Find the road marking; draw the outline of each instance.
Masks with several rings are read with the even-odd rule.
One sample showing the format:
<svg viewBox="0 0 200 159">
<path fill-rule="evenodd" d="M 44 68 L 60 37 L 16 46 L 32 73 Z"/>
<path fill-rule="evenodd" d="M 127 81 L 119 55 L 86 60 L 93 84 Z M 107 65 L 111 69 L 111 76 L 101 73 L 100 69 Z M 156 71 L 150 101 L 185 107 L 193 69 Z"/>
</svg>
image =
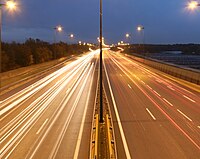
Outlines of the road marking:
<svg viewBox="0 0 200 159">
<path fill-rule="evenodd" d="M 200 146 L 189 136 L 191 135 L 188 135 L 175 121 L 167 114 L 169 113 L 167 113 L 153 100 L 140 86 L 134 81 L 133 80 L 122 68 L 124 66 L 120 66 L 118 65 L 123 65 L 118 62 L 115 63 L 124 73 L 137 87 L 145 94 L 148 99 L 149 97 L 149 101 L 150 99 L 158 109 L 168 118 L 168 120 L 172 122 L 176 128 L 186 136 L 200 151 Z M 130 72 L 129 70 L 128 72 Z M 127 71 L 127 68 L 126 69 Z"/>
<path fill-rule="evenodd" d="M 122 74 L 119 75 L 122 76 Z"/>
<path fill-rule="evenodd" d="M 40 128 L 37 132 L 36 134 L 38 135 L 45 125 L 47 123 L 48 119 L 46 119 Z"/>
<path fill-rule="evenodd" d="M 147 111 L 153 119 L 153 120 L 157 120 L 156 119 L 149 109 L 147 107 L 146 109 Z"/>
<path fill-rule="evenodd" d="M 92 85 L 94 83 L 90 82 L 89 93 L 87 97 L 87 99 L 83 115 L 80 128 L 78 137 L 77 141 L 74 155 L 73 159 L 78 159 L 79 152 L 82 138 L 84 126 L 85 124 L 86 115 L 88 108 L 90 96 L 91 95 Z M 92 80 L 94 77 L 94 70 L 92 73 Z"/>
<path fill-rule="evenodd" d="M 175 91 L 174 87 L 173 89 L 172 86 L 167 86 L 168 88 L 174 91 Z"/>
<path fill-rule="evenodd" d="M 153 90 L 155 94 L 156 93 L 158 96 L 162 97 L 161 96 L 157 91 Z"/>
<path fill-rule="evenodd" d="M 177 110 L 177 111 L 190 121 L 192 122 L 192 119 L 191 119 L 181 111 L 178 109 Z"/>
<path fill-rule="evenodd" d="M 168 100 L 164 98 L 162 99 L 166 102 L 171 106 L 173 106 L 173 104 L 168 101 Z"/>
<path fill-rule="evenodd" d="M 148 88 L 152 90 L 152 89 L 148 84 L 147 86 Z"/>
<path fill-rule="evenodd" d="M 122 139 L 123 144 L 126 155 L 126 157 L 127 159 L 131 159 L 131 157 L 128 146 L 125 136 L 121 122 L 118 111 L 114 96 L 112 90 L 110 82 L 107 71 L 105 64 L 104 62 L 104 65 L 106 76 L 107 79 L 110 92 L 113 104 L 116 116 L 118 123 L 117 121 L 119 128 Z"/>
<path fill-rule="evenodd" d="M 133 88 L 128 84 L 128 86 L 131 90 Z"/>
<path fill-rule="evenodd" d="M 71 88 L 68 88 L 66 92 L 67 95 L 68 93 L 69 92 Z"/>
<path fill-rule="evenodd" d="M 194 103 L 195 103 L 197 102 L 185 95 L 182 96 Z"/>
<path fill-rule="evenodd" d="M 156 81 L 159 83 L 161 83 L 163 82 L 157 79 Z"/>
<path fill-rule="evenodd" d="M 200 130 L 200 126 L 196 126 L 199 128 Z"/>
<path fill-rule="evenodd" d="M 141 80 L 142 83 L 145 84 L 145 82 Z"/>
</svg>

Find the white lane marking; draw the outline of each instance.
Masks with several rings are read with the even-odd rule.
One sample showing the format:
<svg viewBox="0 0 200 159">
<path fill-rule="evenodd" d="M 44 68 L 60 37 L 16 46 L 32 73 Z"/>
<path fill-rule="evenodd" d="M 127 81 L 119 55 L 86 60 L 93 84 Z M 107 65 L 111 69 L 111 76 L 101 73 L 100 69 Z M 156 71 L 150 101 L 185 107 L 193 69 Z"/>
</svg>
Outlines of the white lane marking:
<svg viewBox="0 0 200 159">
<path fill-rule="evenodd" d="M 162 97 L 161 96 L 157 91 L 153 90 L 155 94 L 156 93 L 158 96 Z"/>
<path fill-rule="evenodd" d="M 122 139 L 123 144 L 126 155 L 126 157 L 127 159 L 131 159 L 131 157 L 128 146 L 125 136 L 122 125 L 119 115 L 117 107 L 114 96 L 112 90 L 110 82 L 107 71 L 105 64 L 104 62 L 104 65 L 106 76 L 108 83 L 109 88 L 112 100 L 115 112 L 118 123 L 119 128 Z"/>
<path fill-rule="evenodd" d="M 177 111 L 190 121 L 192 122 L 192 119 L 191 119 L 181 111 L 178 109 L 177 110 Z"/>
<path fill-rule="evenodd" d="M 119 75 L 122 76 L 122 74 Z"/>
<path fill-rule="evenodd" d="M 153 119 L 153 120 L 157 120 L 156 119 L 149 109 L 147 107 L 146 109 L 147 111 Z"/>
<path fill-rule="evenodd" d="M 66 92 L 67 95 L 68 93 L 69 92 L 71 88 L 68 88 Z"/>
<path fill-rule="evenodd" d="M 171 106 L 173 106 L 173 104 L 168 101 L 168 100 L 164 98 L 162 99 L 166 102 Z"/>
<path fill-rule="evenodd" d="M 200 126 L 196 126 L 199 128 L 200 130 Z"/>
<path fill-rule="evenodd" d="M 152 90 L 152 89 L 148 84 L 147 86 L 148 88 Z"/>
<path fill-rule="evenodd" d="M 47 123 L 48 119 L 46 119 L 40 128 L 36 133 L 38 135 L 41 131 L 45 125 Z"/>
<path fill-rule="evenodd" d="M 174 91 L 175 91 L 174 87 L 173 89 L 172 86 L 167 86 L 168 88 Z"/>
<path fill-rule="evenodd" d="M 161 83 L 163 82 L 159 80 L 159 79 L 155 80 L 159 83 Z"/>
<path fill-rule="evenodd" d="M 197 102 L 185 95 L 182 96 L 194 103 L 195 103 Z"/>
<path fill-rule="evenodd" d="M 142 83 L 145 84 L 145 82 L 141 80 Z"/>
<path fill-rule="evenodd" d="M 67 129 L 74 113 L 76 109 L 78 102 L 85 87 L 85 85 L 87 81 L 89 74 L 84 78 L 87 78 L 84 81 L 84 82 L 81 87 L 76 98 L 76 99 L 73 104 L 67 118 L 66 117 L 66 122 L 65 122 L 55 143 L 51 153 L 49 156 L 49 158 L 55 158 L 55 154 L 56 155 L 60 144 Z M 32 159 L 35 154 L 38 150 L 39 148 L 46 136 L 52 128 L 53 125 L 60 115 L 64 109 L 66 105 L 69 101 L 71 97 L 77 88 L 83 78 L 86 74 L 86 71 L 88 71 L 89 65 L 88 65 L 85 70 L 82 74 L 78 80 L 79 81 L 76 81 L 75 85 L 72 90 L 68 96 L 66 96 L 67 98 L 62 100 L 61 104 L 59 105 L 60 109 L 58 109 L 58 112 L 56 112 L 55 116 L 52 121 L 50 126 L 47 129 L 44 134 L 35 148 L 33 152 L 31 152 L 29 159 Z M 30 154 L 26 155 L 29 156 L 29 155 Z"/>
<path fill-rule="evenodd" d="M 128 86 L 131 90 L 133 88 L 128 84 Z"/>
<path fill-rule="evenodd" d="M 81 127 L 80 128 L 78 137 L 76 146 L 74 155 L 73 159 L 78 159 L 79 152 L 82 138 L 84 125 L 85 123 L 86 115 L 88 108 L 90 97 L 92 86 L 92 84 L 94 83 L 90 82 L 89 93 L 87 97 L 87 100 L 84 111 L 81 123 Z M 92 73 L 92 77 L 91 81 L 93 80 L 94 76 L 94 72 L 95 68 Z"/>
</svg>

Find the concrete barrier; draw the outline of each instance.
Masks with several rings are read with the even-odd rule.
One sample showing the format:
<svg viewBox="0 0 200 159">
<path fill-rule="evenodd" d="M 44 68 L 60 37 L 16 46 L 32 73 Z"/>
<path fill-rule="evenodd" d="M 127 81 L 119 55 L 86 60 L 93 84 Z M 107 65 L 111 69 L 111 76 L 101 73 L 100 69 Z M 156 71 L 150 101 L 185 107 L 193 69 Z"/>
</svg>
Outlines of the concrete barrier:
<svg viewBox="0 0 200 159">
<path fill-rule="evenodd" d="M 139 57 L 131 55 L 126 55 L 129 57 L 139 62 L 161 71 L 174 76 L 187 81 L 194 83 L 198 85 L 200 85 L 200 71 L 197 70 L 184 68 L 180 66 L 172 64 L 161 62 L 163 61 L 160 61 L 152 59 L 146 59 Z"/>
</svg>

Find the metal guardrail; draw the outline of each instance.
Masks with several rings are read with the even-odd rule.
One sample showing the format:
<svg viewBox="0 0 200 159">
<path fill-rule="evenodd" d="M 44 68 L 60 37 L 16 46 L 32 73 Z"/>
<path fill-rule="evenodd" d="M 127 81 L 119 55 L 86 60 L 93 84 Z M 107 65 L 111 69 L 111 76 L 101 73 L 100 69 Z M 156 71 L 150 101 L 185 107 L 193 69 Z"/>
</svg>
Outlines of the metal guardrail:
<svg viewBox="0 0 200 159">
<path fill-rule="evenodd" d="M 195 71 L 190 69 L 183 68 L 180 66 L 172 64 L 166 63 L 159 61 L 151 59 L 143 59 L 143 58 L 130 55 L 127 56 L 139 62 L 154 68 L 171 75 L 179 78 L 190 82 L 195 84 L 200 85 L 200 73 L 199 71 Z"/>
<path fill-rule="evenodd" d="M 92 140 L 90 154 L 90 156 L 91 154 L 90 159 L 98 159 L 98 146 L 99 132 L 99 116 L 97 113 L 94 118 L 95 119 L 95 123 L 94 121 L 93 124 L 92 132 L 93 130 L 92 135 Z"/>
<path fill-rule="evenodd" d="M 106 126 L 108 141 L 109 155 L 109 159 L 115 159 L 116 158 L 115 153 L 115 146 L 114 143 L 115 145 L 113 133 L 113 128 L 111 123 L 112 123 L 111 119 L 107 113 L 106 118 Z"/>
</svg>

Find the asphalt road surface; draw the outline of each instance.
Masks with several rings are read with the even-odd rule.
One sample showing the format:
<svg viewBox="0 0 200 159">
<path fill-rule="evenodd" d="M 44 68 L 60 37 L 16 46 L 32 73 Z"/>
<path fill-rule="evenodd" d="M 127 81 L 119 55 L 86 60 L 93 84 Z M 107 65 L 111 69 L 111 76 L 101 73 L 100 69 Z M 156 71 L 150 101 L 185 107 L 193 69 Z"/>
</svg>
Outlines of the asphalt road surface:
<svg viewBox="0 0 200 159">
<path fill-rule="evenodd" d="M 1 147 L 0 158 L 22 159 L 26 158 L 29 159 L 33 158 L 38 159 L 57 158 L 61 159 L 66 158 L 89 158 L 89 153 L 92 123 L 94 108 L 94 102 L 96 97 L 96 93 L 98 73 L 98 55 L 99 51 L 93 51 L 81 57 L 74 61 L 69 62 L 63 67 L 43 78 L 27 86 L 22 90 L 16 90 L 16 92 L 4 99 L 0 102 L 1 108 L 1 123 L 0 138 L 1 142 L 0 149 Z"/>
<path fill-rule="evenodd" d="M 104 83 L 111 105 L 111 109 L 114 125 L 114 130 L 118 155 L 119 159 L 129 158 L 142 159 L 199 159 L 200 157 L 200 94 L 184 87 L 166 78 L 162 73 L 158 73 L 154 70 L 136 62 L 119 53 L 108 50 L 104 52 L 104 58 L 105 74 Z"/>
<path fill-rule="evenodd" d="M 66 63 L 63 67 L 53 71 L 49 75 L 42 77 L 34 77 L 34 81 L 24 84 L 24 87 L 17 88 L 0 98 L 0 114 L 1 118 L 0 133 L 1 149 L 0 154 L 0 158 L 24 159 L 67 159 L 76 158 L 85 159 L 89 158 L 91 132 L 98 77 L 98 61 L 99 51 L 92 51 L 77 59 Z M 114 130 L 118 159 L 200 159 L 200 94 L 167 78 L 165 74 L 136 62 L 122 54 L 105 49 L 103 58 L 104 64 L 104 84 L 110 105 L 113 120 Z"/>
</svg>

